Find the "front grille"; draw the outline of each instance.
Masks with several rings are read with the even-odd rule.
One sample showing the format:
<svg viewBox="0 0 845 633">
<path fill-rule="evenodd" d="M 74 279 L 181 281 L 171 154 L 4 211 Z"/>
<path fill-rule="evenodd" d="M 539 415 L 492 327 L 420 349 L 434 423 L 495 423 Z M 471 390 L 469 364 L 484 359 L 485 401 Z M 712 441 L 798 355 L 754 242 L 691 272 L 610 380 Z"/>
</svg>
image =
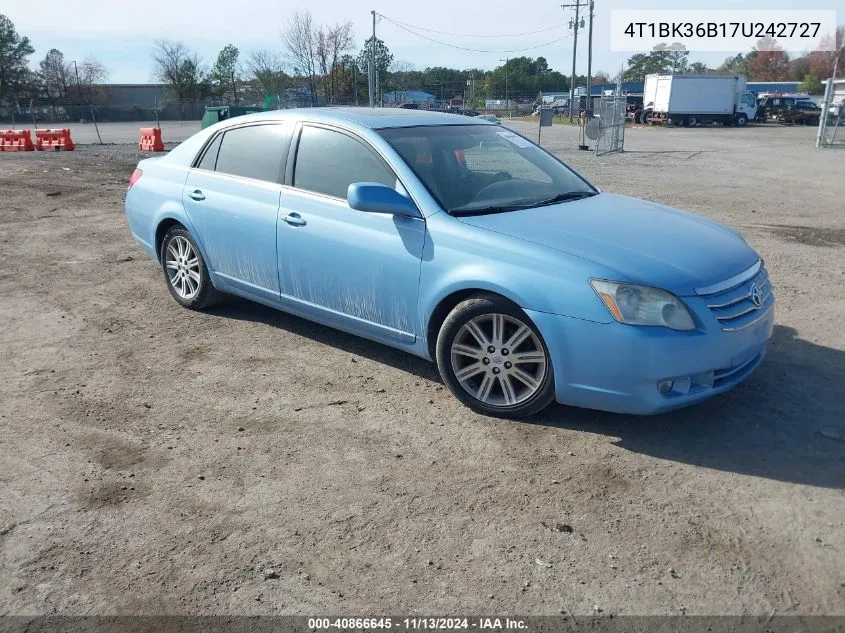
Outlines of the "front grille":
<svg viewBox="0 0 845 633">
<path fill-rule="evenodd" d="M 761 267 L 758 273 L 749 279 L 738 284 L 728 289 L 705 295 L 707 306 L 712 312 L 723 331 L 734 331 L 743 329 L 753 325 L 763 318 L 772 306 L 774 302 L 773 287 L 765 269 Z M 759 305 L 754 302 L 755 294 L 759 299 Z"/>
</svg>

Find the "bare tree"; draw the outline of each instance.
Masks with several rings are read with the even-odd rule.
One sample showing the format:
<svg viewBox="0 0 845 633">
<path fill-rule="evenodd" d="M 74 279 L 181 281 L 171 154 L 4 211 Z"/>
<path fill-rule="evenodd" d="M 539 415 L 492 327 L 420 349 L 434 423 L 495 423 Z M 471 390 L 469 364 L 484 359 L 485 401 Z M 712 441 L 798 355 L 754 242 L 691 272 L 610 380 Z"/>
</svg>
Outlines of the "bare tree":
<svg viewBox="0 0 845 633">
<path fill-rule="evenodd" d="M 247 59 L 245 65 L 249 73 L 253 89 L 263 97 L 281 95 L 290 85 L 290 77 L 284 71 L 285 66 L 279 56 L 268 50 L 254 51 Z"/>
<path fill-rule="evenodd" d="M 76 89 L 80 92 L 79 97 L 81 100 L 90 104 L 95 97 L 103 97 L 101 85 L 108 79 L 109 73 L 105 66 L 98 59 L 91 57 L 86 57 L 78 67 L 78 84 Z"/>
<path fill-rule="evenodd" d="M 300 73 L 308 79 L 311 95 L 311 104 L 316 106 L 317 82 L 316 78 L 317 70 L 317 40 L 310 11 L 297 10 L 293 13 L 286 29 L 283 33 L 282 37 L 290 59 L 294 66 L 295 72 Z"/>
<path fill-rule="evenodd" d="M 210 83 L 199 56 L 188 48 L 184 43 L 164 40 L 155 42 L 154 63 L 153 75 L 160 81 L 167 84 L 179 104 L 180 114 L 184 116 L 184 104 L 189 103 L 194 103 L 208 94 L 210 90 Z"/>
<path fill-rule="evenodd" d="M 323 88 L 323 92 L 328 102 L 332 103 L 331 86 L 331 60 L 329 40 L 330 38 L 329 28 L 320 25 L 314 33 L 315 53 L 317 64 L 317 68 Z"/>
<path fill-rule="evenodd" d="M 407 98 L 407 93 L 410 87 L 410 82 L 412 78 L 411 74 L 414 70 L 414 66 L 409 62 L 402 60 L 397 60 L 390 65 L 390 84 L 394 93 L 394 100 L 395 106 L 405 102 Z"/>
<path fill-rule="evenodd" d="M 345 75 L 344 66 L 341 61 L 344 55 L 352 50 L 354 45 L 354 41 L 351 22 L 348 21 L 344 23 L 338 23 L 326 29 L 326 46 L 330 62 L 329 72 L 331 76 L 329 84 L 331 91 L 332 102 L 337 97 L 339 90 L 339 83 Z"/>
</svg>

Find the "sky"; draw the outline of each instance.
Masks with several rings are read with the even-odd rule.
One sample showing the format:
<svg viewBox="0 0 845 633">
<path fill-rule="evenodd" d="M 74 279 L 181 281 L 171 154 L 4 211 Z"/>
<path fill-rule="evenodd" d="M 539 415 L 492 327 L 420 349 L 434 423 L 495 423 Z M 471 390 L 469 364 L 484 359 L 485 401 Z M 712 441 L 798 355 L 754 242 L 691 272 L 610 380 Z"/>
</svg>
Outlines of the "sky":
<svg viewBox="0 0 845 633">
<path fill-rule="evenodd" d="M 281 33 L 295 8 L 309 9 L 316 25 L 352 21 L 357 48 L 372 33 L 371 9 L 395 21 L 426 29 L 461 34 L 457 36 L 424 31 L 426 36 L 454 46 L 491 51 L 477 52 L 461 50 L 421 38 L 382 18 L 376 26 L 377 37 L 385 41 L 395 57 L 419 70 L 432 66 L 492 69 L 508 56 L 544 56 L 552 68 L 569 75 L 572 64 L 572 32 L 567 25 L 574 11 L 560 8 L 561 3 L 574 0 L 532 0 L 523 2 L 495 0 L 413 0 L 307 0 L 284 3 L 277 0 L 73 0 L 18 1 L 0 9 L 12 20 L 20 34 L 28 36 L 36 50 L 31 60 L 34 67 L 50 48 L 59 48 L 68 60 L 80 61 L 90 55 L 99 59 L 108 69 L 110 83 L 144 83 L 152 81 L 152 56 L 155 39 L 181 40 L 194 50 L 211 66 L 221 48 L 231 42 L 244 54 L 264 48 L 284 53 Z M 678 9 L 678 2 L 671 0 L 596 0 L 592 69 L 614 75 L 631 54 L 610 51 L 610 11 L 614 9 Z M 682 6 L 691 9 L 837 9 L 837 22 L 845 23 L 845 0 L 752 0 L 696 0 Z M 688 61 L 702 61 L 714 67 L 732 53 L 728 52 L 691 53 Z M 577 73 L 586 73 L 586 29 L 579 33 Z M 469 37 L 465 35 L 490 36 L 530 32 L 534 34 L 511 37 Z M 503 52 L 537 46 L 524 52 Z"/>
</svg>

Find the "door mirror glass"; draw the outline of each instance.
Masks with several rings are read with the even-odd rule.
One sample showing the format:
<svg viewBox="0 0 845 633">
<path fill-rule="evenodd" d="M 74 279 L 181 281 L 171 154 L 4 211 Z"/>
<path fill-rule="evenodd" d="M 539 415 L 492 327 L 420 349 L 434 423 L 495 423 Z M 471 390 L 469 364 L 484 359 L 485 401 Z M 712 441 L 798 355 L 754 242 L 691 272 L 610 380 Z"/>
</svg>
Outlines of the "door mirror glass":
<svg viewBox="0 0 845 633">
<path fill-rule="evenodd" d="M 420 217 L 418 210 L 411 199 L 392 188 L 378 183 L 354 183 L 349 185 L 347 192 L 347 200 L 350 207 L 355 210 L 376 213 L 384 213 L 408 217 Z"/>
</svg>

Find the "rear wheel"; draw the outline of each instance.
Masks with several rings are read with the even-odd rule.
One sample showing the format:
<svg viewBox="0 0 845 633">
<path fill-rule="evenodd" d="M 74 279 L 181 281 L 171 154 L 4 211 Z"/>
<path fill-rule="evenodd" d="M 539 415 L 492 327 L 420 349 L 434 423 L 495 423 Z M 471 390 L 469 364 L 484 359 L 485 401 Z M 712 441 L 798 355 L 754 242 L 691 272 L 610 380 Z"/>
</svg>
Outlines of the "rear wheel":
<svg viewBox="0 0 845 633">
<path fill-rule="evenodd" d="M 694 116 L 688 116 L 686 120 L 686 125 L 689 127 L 695 127 L 698 125 L 698 121 L 696 117 Z"/>
<path fill-rule="evenodd" d="M 539 332 L 520 308 L 509 301 L 497 295 L 479 295 L 463 302 L 454 308 L 441 327 L 437 343 L 437 364 L 445 384 L 462 403 L 477 412 L 496 416 L 517 418 L 531 415 L 545 408 L 554 400 L 554 382 L 550 356 Z"/>
<path fill-rule="evenodd" d="M 184 307 L 197 310 L 209 307 L 219 300 L 220 294 L 212 285 L 206 265 L 194 240 L 188 231 L 180 226 L 174 226 L 167 233 L 162 241 L 160 259 L 168 289 L 175 300 Z"/>
</svg>

